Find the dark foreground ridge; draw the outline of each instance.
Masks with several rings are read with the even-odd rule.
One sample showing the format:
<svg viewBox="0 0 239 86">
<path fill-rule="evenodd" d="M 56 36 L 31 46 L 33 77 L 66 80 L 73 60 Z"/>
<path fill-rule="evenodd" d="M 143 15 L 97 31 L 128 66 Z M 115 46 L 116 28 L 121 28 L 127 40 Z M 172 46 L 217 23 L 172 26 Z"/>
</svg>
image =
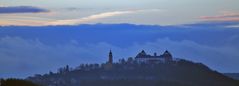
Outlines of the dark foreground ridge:
<svg viewBox="0 0 239 86">
<path fill-rule="evenodd" d="M 32 82 L 20 79 L 15 79 L 11 78 L 9 79 L 5 79 L 7 80 L 1 79 L 0 84 L 0 86 L 39 86 L 36 84 L 32 83 Z"/>
<path fill-rule="evenodd" d="M 36 75 L 32 77 L 28 77 L 27 80 L 31 81 L 41 86 L 239 86 L 239 82 L 231 78 L 227 77 L 220 73 L 212 70 L 207 67 L 201 63 L 196 63 L 189 61 L 181 59 L 175 59 L 169 51 L 165 51 L 162 55 L 158 55 L 155 52 L 153 56 L 148 54 L 143 50 L 134 58 L 131 57 L 126 60 L 124 59 L 120 59 L 119 62 L 113 62 L 113 54 L 110 50 L 107 62 L 102 64 L 82 64 L 78 67 L 73 69 L 68 66 L 59 69 L 57 73 L 50 72 L 50 73 L 42 75 Z"/>
</svg>

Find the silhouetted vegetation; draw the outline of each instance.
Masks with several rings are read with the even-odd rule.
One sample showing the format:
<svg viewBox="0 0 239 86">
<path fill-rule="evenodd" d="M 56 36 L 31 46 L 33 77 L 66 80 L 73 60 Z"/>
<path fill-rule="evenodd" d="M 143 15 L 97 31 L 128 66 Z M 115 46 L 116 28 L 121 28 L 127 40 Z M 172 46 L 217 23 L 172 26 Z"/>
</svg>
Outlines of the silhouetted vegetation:
<svg viewBox="0 0 239 86">
<path fill-rule="evenodd" d="M 20 79 L 15 79 L 11 78 L 9 79 L 5 79 L 7 80 L 1 79 L 0 86 L 39 86 L 36 84 L 32 83 L 32 82 Z"/>
<path fill-rule="evenodd" d="M 82 86 L 191 86 L 193 85 L 188 85 L 180 83 L 167 81 L 153 80 L 83 80 L 81 84 L 79 85 Z"/>
</svg>

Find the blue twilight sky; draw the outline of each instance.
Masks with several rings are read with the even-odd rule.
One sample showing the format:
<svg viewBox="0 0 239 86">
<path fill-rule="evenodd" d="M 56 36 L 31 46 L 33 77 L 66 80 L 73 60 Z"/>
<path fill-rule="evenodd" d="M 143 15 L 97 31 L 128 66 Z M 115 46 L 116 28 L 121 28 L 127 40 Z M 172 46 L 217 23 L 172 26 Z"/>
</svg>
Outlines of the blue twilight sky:
<svg viewBox="0 0 239 86">
<path fill-rule="evenodd" d="M 105 62 L 107 59 L 109 49 L 112 49 L 115 61 L 120 58 L 134 57 L 137 53 L 143 49 L 147 51 L 150 54 L 156 52 L 160 54 L 165 50 L 171 51 L 174 57 L 187 59 L 197 62 L 201 62 L 207 65 L 214 70 L 221 72 L 239 72 L 239 58 L 239 11 L 238 0 L 178 0 L 174 1 L 164 0 L 118 0 L 116 1 L 104 0 L 25 0 L 0 0 L 0 78 L 15 77 L 23 78 L 37 73 L 42 74 L 50 71 L 54 71 L 58 68 L 67 64 L 73 67 L 75 67 L 82 63 L 98 63 Z"/>
</svg>

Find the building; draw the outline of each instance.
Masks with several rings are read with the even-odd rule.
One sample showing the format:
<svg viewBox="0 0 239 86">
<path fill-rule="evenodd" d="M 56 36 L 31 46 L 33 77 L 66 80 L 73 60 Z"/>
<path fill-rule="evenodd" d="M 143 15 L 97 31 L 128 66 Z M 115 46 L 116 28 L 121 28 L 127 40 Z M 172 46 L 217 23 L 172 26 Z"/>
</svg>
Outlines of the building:
<svg viewBox="0 0 239 86">
<path fill-rule="evenodd" d="M 110 50 L 108 58 L 108 63 L 111 64 L 113 63 L 113 55 L 111 50 Z"/>
<path fill-rule="evenodd" d="M 171 53 L 170 52 L 166 50 L 163 54 L 159 55 L 156 54 L 158 53 L 154 53 L 154 55 L 147 54 L 143 49 L 141 52 L 137 54 L 134 60 L 135 61 L 139 63 L 166 63 L 171 62 L 173 61 L 173 57 Z M 110 49 L 108 56 L 108 61 L 107 61 L 105 66 L 106 66 L 107 69 L 110 69 L 112 67 L 113 61 L 113 55 L 111 50 Z"/>
<path fill-rule="evenodd" d="M 139 53 L 138 53 L 136 57 L 135 58 L 136 61 L 140 63 L 162 63 L 169 62 L 173 60 L 173 58 L 170 52 L 166 50 L 163 54 L 158 56 L 157 53 L 153 53 L 155 54 L 153 56 L 148 54 L 143 50 Z"/>
<path fill-rule="evenodd" d="M 108 56 L 108 60 L 104 66 L 105 69 L 108 70 L 112 69 L 113 65 L 113 55 L 111 49 Z"/>
</svg>

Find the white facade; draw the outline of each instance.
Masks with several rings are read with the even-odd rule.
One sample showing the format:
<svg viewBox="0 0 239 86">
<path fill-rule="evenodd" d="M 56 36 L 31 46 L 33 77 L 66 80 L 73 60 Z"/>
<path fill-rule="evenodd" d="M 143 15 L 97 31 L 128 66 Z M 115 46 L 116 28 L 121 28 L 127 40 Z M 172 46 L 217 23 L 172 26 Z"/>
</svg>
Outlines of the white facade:
<svg viewBox="0 0 239 86">
<path fill-rule="evenodd" d="M 163 58 L 136 58 L 135 60 L 140 63 L 146 63 L 151 62 L 162 63 L 160 62 L 164 63 L 165 61 L 165 59 Z"/>
<path fill-rule="evenodd" d="M 157 57 L 157 53 L 154 53 L 154 56 L 153 56 L 146 54 L 146 53 L 143 49 L 140 53 L 139 52 L 135 58 L 136 61 L 140 63 L 163 63 L 173 60 L 172 57 L 172 55 L 167 51 L 165 51 L 162 55 L 158 56 Z"/>
</svg>

